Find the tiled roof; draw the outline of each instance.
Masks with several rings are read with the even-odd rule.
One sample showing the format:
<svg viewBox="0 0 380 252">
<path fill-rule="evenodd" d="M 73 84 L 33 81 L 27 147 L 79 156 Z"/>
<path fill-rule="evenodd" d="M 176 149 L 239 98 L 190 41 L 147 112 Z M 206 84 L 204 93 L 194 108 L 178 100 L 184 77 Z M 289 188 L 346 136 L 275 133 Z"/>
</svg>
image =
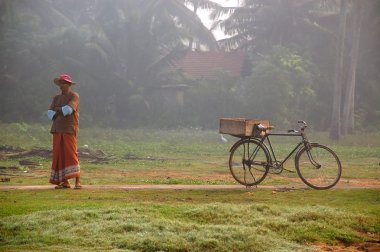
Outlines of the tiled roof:
<svg viewBox="0 0 380 252">
<path fill-rule="evenodd" d="M 183 58 L 179 59 L 173 67 L 172 70 L 178 70 L 195 79 L 218 79 L 218 71 L 224 71 L 229 72 L 230 75 L 235 76 L 241 76 L 242 71 L 245 59 L 245 54 L 242 52 L 220 52 L 212 51 L 206 52 L 192 51 L 188 51 Z"/>
</svg>

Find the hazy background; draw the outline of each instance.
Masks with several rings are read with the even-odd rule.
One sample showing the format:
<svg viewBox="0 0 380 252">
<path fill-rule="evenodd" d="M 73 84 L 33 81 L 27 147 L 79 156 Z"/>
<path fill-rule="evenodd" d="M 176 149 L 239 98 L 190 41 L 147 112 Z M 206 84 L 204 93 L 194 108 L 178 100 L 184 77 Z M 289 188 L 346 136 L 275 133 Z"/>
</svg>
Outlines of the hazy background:
<svg viewBox="0 0 380 252">
<path fill-rule="evenodd" d="M 144 127 L 163 128 L 194 127 L 206 129 L 217 129 L 219 117 L 241 117 L 270 119 L 277 127 L 288 127 L 299 119 L 307 120 L 315 130 L 324 131 L 342 127 L 343 133 L 338 132 L 340 137 L 355 130 L 380 130 L 380 1 L 373 0 L 353 1 L 320 1 L 298 0 L 239 1 L 240 7 L 236 9 L 222 6 L 234 6 L 237 1 L 229 1 L 221 6 L 213 1 L 199 0 L 112 0 L 108 1 L 92 0 L 0 0 L 0 118 L 1 122 L 49 123 L 45 113 L 52 98 L 59 91 L 51 80 L 62 73 L 69 73 L 79 84 L 73 89 L 81 95 L 81 127 L 99 126 L 103 127 L 126 128 Z M 249 68 L 240 76 L 233 76 L 226 71 L 219 71 L 217 79 L 194 78 L 172 68 L 188 51 L 244 52 Z M 167 86 L 185 85 L 182 102 L 168 102 L 163 98 L 162 87 Z"/>
</svg>

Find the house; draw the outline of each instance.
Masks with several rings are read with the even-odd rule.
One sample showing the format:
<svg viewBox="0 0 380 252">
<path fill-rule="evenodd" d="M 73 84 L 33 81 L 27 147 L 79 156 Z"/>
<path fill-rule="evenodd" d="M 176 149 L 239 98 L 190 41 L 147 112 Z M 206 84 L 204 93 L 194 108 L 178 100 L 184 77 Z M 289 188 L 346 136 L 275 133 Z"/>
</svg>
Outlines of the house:
<svg viewBox="0 0 380 252">
<path fill-rule="evenodd" d="M 218 73 L 221 71 L 228 72 L 232 76 L 236 76 L 236 77 L 249 75 L 251 66 L 249 62 L 245 53 L 240 51 L 232 52 L 210 51 L 205 52 L 199 51 L 188 51 L 184 56 L 175 62 L 171 69 L 173 71 L 179 71 L 181 72 L 190 78 L 195 79 L 200 79 L 215 80 L 219 78 Z"/>
<path fill-rule="evenodd" d="M 163 100 L 164 106 L 169 107 L 173 107 L 178 106 L 182 107 L 184 104 L 184 94 L 185 90 L 189 88 L 189 86 L 184 84 L 180 84 L 176 85 L 164 85 L 157 89 L 156 90 Z"/>
<path fill-rule="evenodd" d="M 178 59 L 171 67 L 168 71 L 180 72 L 189 78 L 195 80 L 205 79 L 208 80 L 217 80 L 220 76 L 221 71 L 226 72 L 231 76 L 237 77 L 249 75 L 250 73 L 251 66 L 245 53 L 243 52 L 231 52 L 209 51 L 205 52 L 199 51 L 187 51 L 182 58 Z M 184 104 L 184 99 L 185 91 L 190 87 L 185 84 L 178 84 L 176 85 L 165 85 L 155 89 L 155 94 L 160 97 L 164 102 L 164 107 L 176 107 L 174 106 L 182 107 Z"/>
</svg>

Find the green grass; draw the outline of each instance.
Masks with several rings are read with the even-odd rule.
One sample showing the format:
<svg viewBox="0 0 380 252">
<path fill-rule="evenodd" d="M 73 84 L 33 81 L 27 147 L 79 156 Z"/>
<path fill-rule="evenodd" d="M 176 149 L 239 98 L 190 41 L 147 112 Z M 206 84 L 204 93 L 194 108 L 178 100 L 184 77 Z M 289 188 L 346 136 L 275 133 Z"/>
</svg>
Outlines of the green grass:
<svg viewBox="0 0 380 252">
<path fill-rule="evenodd" d="M 325 191 L 299 190 L 282 193 L 274 193 L 269 190 L 222 190 L 218 191 L 186 190 L 84 190 L 0 191 L 0 251 L 204 251 L 315 251 L 313 244 L 351 244 L 369 240 L 378 240 L 380 231 L 380 207 L 379 190 L 329 190 Z M 229 149 L 237 139 L 226 135 L 228 143 L 221 142 L 217 131 L 203 131 L 191 129 L 165 130 L 136 129 L 132 130 L 94 129 L 81 129 L 78 146 L 88 145 L 92 150 L 100 150 L 115 157 L 107 163 L 95 164 L 88 160 L 80 160 L 83 185 L 149 184 L 235 184 L 228 168 Z M 337 152 L 343 164 L 342 182 L 354 179 L 380 180 L 380 133 L 350 136 L 339 142 L 329 140 L 326 133 L 311 132 L 310 139 L 327 145 Z M 24 158 L 0 158 L 0 166 L 19 166 L 17 170 L 1 169 L 2 177 L 8 177 L 12 180 L 1 185 L 47 184 L 50 170 L 50 158 L 29 157 Z M 29 149 L 36 147 L 51 148 L 49 126 L 18 124 L 0 124 L 0 144 Z M 269 185 L 287 185 L 302 184 L 296 174 L 285 171 L 279 176 L 270 175 L 262 183 Z M 279 158 L 284 158 L 297 139 L 277 138 L 272 140 Z M 42 166 L 30 167 L 18 165 L 21 159 L 39 161 Z M 294 171 L 294 163 L 291 159 L 284 167 Z M 137 161 L 125 157 L 138 157 Z"/>
<path fill-rule="evenodd" d="M 0 191 L 0 197 L 2 210 L 0 220 L 0 246 L 4 251 L 33 250 L 65 251 L 76 250 L 80 247 L 83 251 L 91 250 L 186 251 L 313 251 L 313 243 L 338 244 L 342 243 L 347 245 L 379 237 L 379 213 L 380 199 L 378 190 L 332 190 L 326 191 L 302 190 L 274 194 L 268 190 L 183 191 L 147 190 L 127 191 L 123 190 L 103 191 L 99 190 L 65 191 L 44 190 L 42 191 Z"/>
<path fill-rule="evenodd" d="M 230 142 L 222 143 L 217 131 L 204 131 L 192 129 L 162 130 L 143 129 L 123 130 L 93 128 L 89 129 L 85 128 L 80 131 L 78 146 L 88 145 L 92 150 L 101 150 L 109 155 L 116 157 L 105 164 L 94 164 L 89 161 L 81 160 L 82 176 L 84 184 L 234 184 L 235 182 L 229 172 L 228 165 L 229 149 L 237 139 L 230 136 L 225 136 Z M 359 178 L 380 180 L 380 133 L 372 133 L 356 135 L 351 135 L 339 142 L 329 140 L 326 133 L 311 132 L 308 139 L 328 145 L 338 153 L 343 166 L 342 182 Z M 51 148 L 51 137 L 49 133 L 49 125 L 32 125 L 21 123 L 0 124 L 0 145 L 6 145 L 28 149 L 36 147 Z M 50 166 L 50 158 L 29 157 L 26 159 L 41 162 L 42 166 L 33 168 L 23 167 L 18 164 L 21 158 L 9 159 L 0 159 L 0 166 L 20 166 L 17 172 L 1 171 L 3 173 L 11 175 L 11 181 L 3 184 L 46 184 Z M 271 137 L 278 159 L 284 158 L 297 142 L 298 138 L 280 137 Z M 289 182 L 289 178 L 298 178 L 295 173 L 284 172 L 281 177 L 277 176 L 268 176 L 262 184 L 283 185 L 291 183 L 301 183 L 300 179 Z M 290 159 L 284 166 L 289 170 L 294 171 L 294 159 Z M 128 155 L 139 158 L 140 160 L 127 159 Z"/>
</svg>

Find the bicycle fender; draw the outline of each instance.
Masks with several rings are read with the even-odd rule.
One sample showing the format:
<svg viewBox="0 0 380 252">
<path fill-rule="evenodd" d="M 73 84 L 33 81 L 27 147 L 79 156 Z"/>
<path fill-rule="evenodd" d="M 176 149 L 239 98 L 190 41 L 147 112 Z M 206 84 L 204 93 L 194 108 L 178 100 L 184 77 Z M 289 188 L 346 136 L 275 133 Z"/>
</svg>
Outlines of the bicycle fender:
<svg viewBox="0 0 380 252">
<path fill-rule="evenodd" d="M 295 156 L 295 161 L 297 159 L 300 154 L 300 152 L 306 147 L 304 146 L 300 148 L 297 150 L 297 152 Z M 308 144 L 313 145 L 317 145 L 320 143 L 315 142 L 311 142 Z"/>
<path fill-rule="evenodd" d="M 239 140 L 233 144 L 229 151 L 230 153 L 234 148 L 234 147 L 241 143 L 242 142 L 246 140 L 247 139 L 241 139 Z"/>
</svg>

